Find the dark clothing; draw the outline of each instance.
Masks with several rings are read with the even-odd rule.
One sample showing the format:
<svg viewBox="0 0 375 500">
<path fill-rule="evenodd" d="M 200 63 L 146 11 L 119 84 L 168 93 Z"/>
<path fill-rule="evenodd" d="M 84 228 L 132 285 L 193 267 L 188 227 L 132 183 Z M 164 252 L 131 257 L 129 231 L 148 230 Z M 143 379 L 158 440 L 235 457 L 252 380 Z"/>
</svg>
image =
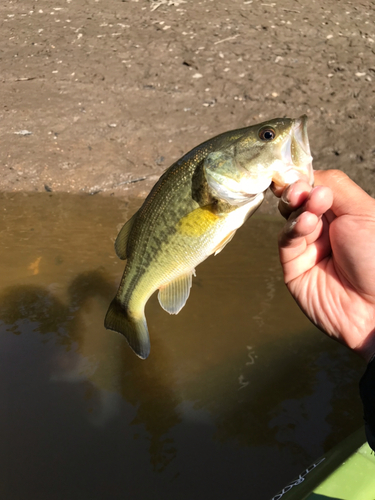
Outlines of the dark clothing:
<svg viewBox="0 0 375 500">
<path fill-rule="evenodd" d="M 375 451 L 375 354 L 370 361 L 365 372 L 360 381 L 360 394 L 364 408 L 364 414 L 366 437 L 371 448 Z"/>
</svg>

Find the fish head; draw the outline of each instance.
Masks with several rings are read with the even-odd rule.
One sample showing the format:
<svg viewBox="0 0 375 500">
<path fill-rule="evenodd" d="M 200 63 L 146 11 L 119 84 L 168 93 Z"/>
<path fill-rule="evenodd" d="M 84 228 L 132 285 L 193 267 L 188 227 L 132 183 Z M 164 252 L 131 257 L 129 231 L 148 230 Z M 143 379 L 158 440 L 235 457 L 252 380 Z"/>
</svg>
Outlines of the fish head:
<svg viewBox="0 0 375 500">
<path fill-rule="evenodd" d="M 282 188 L 302 178 L 312 185 L 314 180 L 311 155 L 307 132 L 307 117 L 304 115 L 296 119 L 283 118 L 271 120 L 260 124 L 243 129 L 243 134 L 228 146 L 211 153 L 206 157 L 204 164 L 204 170 L 209 187 L 213 196 L 226 201 L 233 205 L 240 205 L 246 203 L 267 189 L 272 182 L 278 187 Z"/>
<path fill-rule="evenodd" d="M 307 116 L 303 115 L 296 119 L 292 119 L 287 131 L 286 129 L 280 134 L 283 138 L 281 146 L 279 150 L 279 158 L 274 164 L 274 172 L 272 178 L 273 183 L 280 187 L 284 187 L 298 180 L 305 180 L 312 186 L 314 182 L 314 177 L 312 163 L 312 159 L 307 132 Z"/>
</svg>

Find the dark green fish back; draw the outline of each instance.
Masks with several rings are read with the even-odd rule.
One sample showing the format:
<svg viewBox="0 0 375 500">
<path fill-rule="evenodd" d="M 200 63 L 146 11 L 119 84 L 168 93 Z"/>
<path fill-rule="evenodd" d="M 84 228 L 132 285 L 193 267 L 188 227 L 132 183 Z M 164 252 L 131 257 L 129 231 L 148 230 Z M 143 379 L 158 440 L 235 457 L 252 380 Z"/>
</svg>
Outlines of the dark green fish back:
<svg viewBox="0 0 375 500">
<path fill-rule="evenodd" d="M 130 257 L 140 241 L 148 241 L 147 235 L 151 235 L 149 230 L 154 228 L 157 220 L 161 217 L 162 226 L 172 218 L 176 221 L 199 206 L 204 206 L 212 202 L 205 179 L 203 169 L 203 161 L 207 155 L 217 149 L 226 147 L 246 134 L 250 127 L 240 129 L 221 134 L 199 145 L 186 154 L 165 171 L 146 198 L 144 203 L 137 213 L 128 242 L 127 252 Z"/>
</svg>

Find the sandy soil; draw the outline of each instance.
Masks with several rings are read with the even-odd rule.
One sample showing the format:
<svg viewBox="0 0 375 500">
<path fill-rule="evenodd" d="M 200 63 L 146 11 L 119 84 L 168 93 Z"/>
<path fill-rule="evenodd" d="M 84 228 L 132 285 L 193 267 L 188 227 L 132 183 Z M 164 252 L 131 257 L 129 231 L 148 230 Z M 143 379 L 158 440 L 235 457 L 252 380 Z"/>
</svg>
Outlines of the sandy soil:
<svg viewBox="0 0 375 500">
<path fill-rule="evenodd" d="M 1 190 L 87 192 L 144 197 L 164 169 L 195 145 L 225 130 L 242 127 L 271 117 L 308 115 L 310 140 L 316 168 L 339 168 L 348 173 L 374 197 L 375 193 L 374 99 L 375 95 L 375 3 L 367 0 L 331 2 L 320 0 L 251 1 L 237 0 L 35 0 L 31 2 L 9 0 L 0 4 L 0 76 Z"/>
</svg>

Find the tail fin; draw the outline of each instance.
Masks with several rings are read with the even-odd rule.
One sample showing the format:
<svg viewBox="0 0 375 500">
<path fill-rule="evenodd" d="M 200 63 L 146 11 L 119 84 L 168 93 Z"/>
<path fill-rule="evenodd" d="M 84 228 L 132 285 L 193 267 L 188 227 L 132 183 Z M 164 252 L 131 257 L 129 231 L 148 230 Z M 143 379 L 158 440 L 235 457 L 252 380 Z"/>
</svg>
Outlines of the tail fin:
<svg viewBox="0 0 375 500">
<path fill-rule="evenodd" d="M 138 320 L 130 317 L 126 309 L 116 297 L 111 303 L 107 312 L 104 323 L 105 327 L 108 329 L 116 331 L 124 335 L 133 351 L 142 359 L 146 359 L 150 352 L 150 343 L 146 320 L 144 314 Z"/>
</svg>

